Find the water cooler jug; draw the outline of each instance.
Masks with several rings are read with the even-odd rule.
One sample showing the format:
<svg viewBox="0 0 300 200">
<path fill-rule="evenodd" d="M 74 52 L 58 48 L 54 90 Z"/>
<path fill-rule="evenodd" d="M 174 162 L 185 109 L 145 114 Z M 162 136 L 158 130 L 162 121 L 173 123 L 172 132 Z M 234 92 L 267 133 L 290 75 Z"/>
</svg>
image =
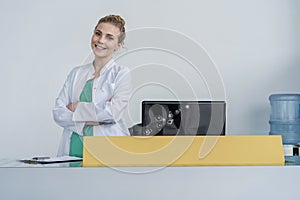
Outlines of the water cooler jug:
<svg viewBox="0 0 300 200">
<path fill-rule="evenodd" d="M 281 135 L 283 143 L 285 155 L 288 156 L 299 156 L 300 132 L 300 94 L 272 94 L 269 98 L 271 106 L 271 112 L 269 124 L 270 124 L 270 135 Z"/>
</svg>

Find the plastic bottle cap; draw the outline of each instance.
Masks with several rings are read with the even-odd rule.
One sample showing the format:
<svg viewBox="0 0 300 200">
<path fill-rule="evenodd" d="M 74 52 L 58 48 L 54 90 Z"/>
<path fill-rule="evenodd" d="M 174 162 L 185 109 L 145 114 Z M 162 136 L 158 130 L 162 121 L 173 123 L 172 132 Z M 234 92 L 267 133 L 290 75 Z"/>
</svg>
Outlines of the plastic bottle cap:
<svg viewBox="0 0 300 200">
<path fill-rule="evenodd" d="M 269 100 L 272 101 L 300 101 L 300 94 L 273 94 L 269 96 Z"/>
</svg>

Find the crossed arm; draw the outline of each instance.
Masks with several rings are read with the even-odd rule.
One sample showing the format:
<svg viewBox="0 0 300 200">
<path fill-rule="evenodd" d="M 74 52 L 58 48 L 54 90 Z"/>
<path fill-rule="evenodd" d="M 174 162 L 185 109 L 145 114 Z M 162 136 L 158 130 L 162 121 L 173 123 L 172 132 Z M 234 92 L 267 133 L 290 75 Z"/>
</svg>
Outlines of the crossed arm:
<svg viewBox="0 0 300 200">
<path fill-rule="evenodd" d="M 76 102 L 71 103 L 66 106 L 71 112 L 75 112 L 76 109 L 79 102 L 80 101 L 76 101 Z M 86 123 L 85 121 L 85 126 L 96 126 L 104 124 L 103 122 L 87 121 Z M 112 98 L 111 98 L 107 101 L 111 102 L 112 100 Z"/>
<path fill-rule="evenodd" d="M 121 79 L 117 80 L 113 95 L 110 99 L 96 103 L 94 102 L 82 102 L 76 101 L 70 103 L 71 96 L 70 92 L 72 87 L 72 75 L 69 75 L 56 101 L 55 106 L 53 110 L 53 114 L 55 122 L 59 125 L 65 128 L 76 132 L 80 134 L 82 131 L 84 126 L 88 125 L 97 126 L 103 124 L 111 123 L 115 123 L 122 118 L 122 114 L 127 105 L 129 99 L 131 94 L 131 82 L 130 77 L 128 78 L 121 77 Z"/>
</svg>

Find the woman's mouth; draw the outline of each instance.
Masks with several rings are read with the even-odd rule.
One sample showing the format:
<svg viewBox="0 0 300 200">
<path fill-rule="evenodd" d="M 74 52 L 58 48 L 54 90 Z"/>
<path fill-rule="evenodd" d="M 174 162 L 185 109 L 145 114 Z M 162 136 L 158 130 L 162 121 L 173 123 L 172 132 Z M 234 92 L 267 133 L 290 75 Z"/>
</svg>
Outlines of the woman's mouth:
<svg viewBox="0 0 300 200">
<path fill-rule="evenodd" d="M 102 46 L 95 44 L 95 47 L 100 50 L 105 50 L 106 48 Z"/>
</svg>

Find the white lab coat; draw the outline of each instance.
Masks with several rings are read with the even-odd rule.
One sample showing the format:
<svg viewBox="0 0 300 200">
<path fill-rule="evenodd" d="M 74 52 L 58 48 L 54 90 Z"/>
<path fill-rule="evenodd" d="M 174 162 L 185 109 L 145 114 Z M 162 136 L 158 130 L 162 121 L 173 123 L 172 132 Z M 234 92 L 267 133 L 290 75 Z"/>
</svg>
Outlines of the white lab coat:
<svg viewBox="0 0 300 200">
<path fill-rule="evenodd" d="M 73 131 L 81 135 L 82 135 L 85 121 L 106 122 L 107 124 L 97 126 L 93 126 L 93 132 L 94 136 L 123 136 L 130 135 L 122 115 L 127 106 L 131 93 L 131 85 L 130 72 L 128 68 L 117 64 L 114 60 L 111 60 L 101 69 L 99 78 L 94 79 L 92 97 L 92 102 L 79 102 L 75 111 L 73 112 L 67 109 L 67 105 L 74 102 L 79 101 L 79 97 L 87 80 L 92 79 L 95 71 L 92 63 L 76 67 L 69 74 L 56 100 L 54 109 L 53 110 L 53 116 L 56 123 L 60 126 L 64 128 L 58 152 L 58 156 L 69 155 L 70 139 Z"/>
</svg>

